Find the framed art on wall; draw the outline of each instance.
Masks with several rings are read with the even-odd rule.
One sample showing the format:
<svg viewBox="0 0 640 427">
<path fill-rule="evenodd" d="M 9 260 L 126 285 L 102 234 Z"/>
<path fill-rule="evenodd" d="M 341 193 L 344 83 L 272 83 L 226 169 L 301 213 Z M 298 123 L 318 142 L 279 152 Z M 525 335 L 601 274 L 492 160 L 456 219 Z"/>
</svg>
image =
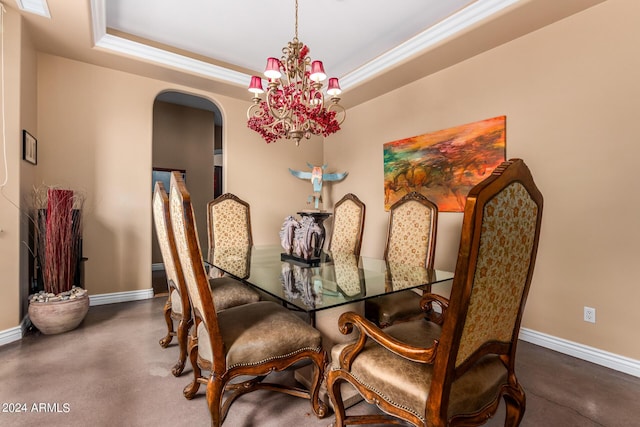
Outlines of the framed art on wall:
<svg viewBox="0 0 640 427">
<path fill-rule="evenodd" d="M 23 129 L 23 160 L 35 165 L 37 164 L 37 139 L 30 134 L 30 133 Z"/>
<path fill-rule="evenodd" d="M 505 160 L 506 148 L 506 116 L 500 116 L 417 136 L 390 142 L 383 144 L 385 209 L 389 210 L 390 206 L 409 192 L 415 191 L 424 195 L 437 205 L 440 212 L 463 212 L 466 200 L 466 196 L 471 188 L 487 176 Z"/>
</svg>

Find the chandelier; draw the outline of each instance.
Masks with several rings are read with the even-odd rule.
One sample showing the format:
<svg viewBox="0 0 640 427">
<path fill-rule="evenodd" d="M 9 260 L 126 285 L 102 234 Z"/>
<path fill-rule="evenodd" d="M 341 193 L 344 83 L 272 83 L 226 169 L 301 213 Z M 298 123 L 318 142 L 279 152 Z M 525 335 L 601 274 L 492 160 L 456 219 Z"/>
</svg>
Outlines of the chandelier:
<svg viewBox="0 0 640 427">
<path fill-rule="evenodd" d="M 346 115 L 346 110 L 339 104 L 341 91 L 337 77 L 329 78 L 326 92 L 331 101 L 325 106 L 325 96 L 322 91 L 323 81 L 327 78 L 321 61 L 311 61 L 308 47 L 298 40 L 298 0 L 295 0 L 295 37 L 282 50 L 283 54 L 280 60 L 273 57 L 268 58 L 264 74 L 268 82 L 268 86 L 264 99 L 260 99 L 260 94 L 264 93 L 261 76 L 252 76 L 248 90 L 253 94 L 253 103 L 247 111 L 248 127 L 259 133 L 266 142 L 270 143 L 282 138 L 294 139 L 297 146 L 303 137 L 308 139 L 313 135 L 327 136 L 338 131 Z"/>
</svg>

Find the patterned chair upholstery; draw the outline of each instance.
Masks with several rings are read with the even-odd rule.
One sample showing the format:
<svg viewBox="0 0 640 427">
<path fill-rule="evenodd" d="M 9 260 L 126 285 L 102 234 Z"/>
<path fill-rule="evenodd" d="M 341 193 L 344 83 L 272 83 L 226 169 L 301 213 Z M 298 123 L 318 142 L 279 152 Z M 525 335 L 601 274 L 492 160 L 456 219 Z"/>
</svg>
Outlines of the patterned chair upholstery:
<svg viewBox="0 0 640 427">
<path fill-rule="evenodd" d="M 411 192 L 391 206 L 387 240 L 384 256 L 388 264 L 399 267 L 403 265 L 433 268 L 438 214 L 437 206 L 424 196 L 416 192 Z M 408 290 L 391 294 L 365 301 L 365 316 L 381 327 L 385 327 L 400 321 L 405 321 L 425 316 L 420 306 L 420 295 L 412 290 Z M 390 287 L 399 280 L 391 276 L 392 269 L 388 268 L 387 282 Z"/>
<path fill-rule="evenodd" d="M 467 198 L 455 274 L 450 300 L 426 293 L 421 300 L 423 306 L 433 302 L 442 303 L 444 313 L 442 325 L 424 320 L 418 320 L 396 324 L 382 330 L 356 313 L 344 312 L 339 321 L 340 330 L 349 334 L 355 326 L 360 332 L 357 342 L 336 345 L 332 350 L 333 365 L 327 374 L 327 388 L 336 413 L 336 425 L 406 421 L 415 426 L 482 425 L 495 414 L 502 398 L 506 405 L 505 426 L 519 426 L 525 411 L 525 394 L 514 372 L 516 349 L 522 316 L 533 273 L 539 238 L 544 199 L 536 186 L 529 170 L 521 159 L 513 159 L 502 164 L 487 178 L 472 189 Z M 368 402 L 375 402 L 385 415 L 346 416 L 339 385 L 345 381 L 351 383 Z"/>
<path fill-rule="evenodd" d="M 178 361 L 172 369 L 172 375 L 177 376 L 181 375 L 185 365 L 187 353 L 187 341 L 188 331 L 192 324 L 191 309 L 181 266 L 179 262 L 169 210 L 169 197 L 161 181 L 155 184 L 153 200 L 153 214 L 156 233 L 160 248 L 167 280 L 169 294 L 163 309 L 168 334 L 160 340 L 160 345 L 164 348 L 168 347 L 174 336 L 177 336 L 180 351 Z M 215 293 L 219 302 L 217 308 L 222 309 L 260 300 L 259 295 L 245 285 L 231 278 L 224 277 L 215 279 L 210 281 L 211 292 Z M 178 331 L 174 331 L 174 320 L 178 321 Z"/>
<path fill-rule="evenodd" d="M 230 193 L 226 193 L 221 195 L 207 204 L 207 223 L 210 255 L 215 247 L 250 247 L 253 243 L 252 239 L 250 215 L 250 207 L 248 203 L 242 200 L 235 195 Z"/>
<path fill-rule="evenodd" d="M 365 205 L 358 197 L 351 193 L 348 193 L 334 205 L 334 211 L 333 231 L 328 248 L 329 252 L 336 252 L 351 253 L 358 257 L 360 253 L 366 209 Z"/>
<path fill-rule="evenodd" d="M 322 347 L 322 337 L 319 331 L 285 308 L 273 301 L 262 301 L 217 311 L 218 299 L 209 290 L 207 275 L 198 241 L 190 196 L 179 174 L 173 173 L 171 178 L 170 209 L 172 225 L 175 231 L 176 245 L 193 311 L 194 324 L 189 337 L 188 352 L 194 375 L 193 381 L 185 387 L 183 394 L 188 400 L 195 396 L 201 384 L 207 384 L 206 397 L 211 417 L 211 426 L 220 426 L 234 400 L 245 393 L 260 389 L 278 391 L 309 399 L 314 412 L 319 418 L 326 414 L 328 407 L 318 399 L 327 356 Z M 261 382 L 270 372 L 284 370 L 292 365 L 309 360 L 315 368 L 310 391 L 284 385 Z M 231 382 L 239 376 L 250 376 L 256 378 L 236 383 Z M 229 397 L 223 400 L 226 391 Z M 203 375 L 203 370 L 209 374 Z"/>
</svg>

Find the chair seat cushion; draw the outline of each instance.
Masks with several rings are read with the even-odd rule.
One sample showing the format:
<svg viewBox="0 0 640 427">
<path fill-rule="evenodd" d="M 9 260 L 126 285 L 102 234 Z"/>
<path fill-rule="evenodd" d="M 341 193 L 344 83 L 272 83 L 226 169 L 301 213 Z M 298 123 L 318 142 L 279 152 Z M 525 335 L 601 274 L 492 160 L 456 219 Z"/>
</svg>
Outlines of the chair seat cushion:
<svg viewBox="0 0 640 427">
<path fill-rule="evenodd" d="M 239 281 L 230 277 L 224 276 L 209 280 L 216 310 L 217 311 L 240 305 L 259 301 L 260 298 L 258 293 Z M 171 303 L 173 313 L 180 315 L 182 314 L 182 303 L 181 296 L 174 288 L 171 292 Z"/>
<path fill-rule="evenodd" d="M 321 333 L 290 311 L 278 304 L 270 301 L 263 301 L 227 309 L 218 313 L 219 328 L 227 351 L 226 359 L 228 369 L 238 366 L 247 366 L 260 364 L 268 361 L 280 359 L 290 356 L 305 350 L 320 351 L 322 344 Z M 198 350 L 200 358 L 211 361 L 212 353 L 206 329 L 203 322 L 198 326 L 199 346 Z"/>
<path fill-rule="evenodd" d="M 363 350 L 355 359 L 350 372 L 351 376 L 360 384 L 377 393 L 386 401 L 392 405 L 410 412 L 424 421 L 426 404 L 432 379 L 433 365 L 414 362 L 401 357 L 369 339 Z M 453 384 L 449 404 L 449 418 L 454 414 L 471 413 L 481 408 L 496 397 L 499 385 L 507 382 L 507 370 L 496 355 L 481 360 Z M 424 320 L 417 320 L 390 326 L 383 331 L 393 337 L 413 346 L 428 347 L 432 346 L 433 340 L 439 338 L 441 330 L 440 326 Z M 339 355 L 348 343 L 334 345 L 331 353 L 332 359 L 332 369 L 338 369 Z"/>
<path fill-rule="evenodd" d="M 366 317 L 379 325 L 384 326 L 390 325 L 398 321 L 412 320 L 424 315 L 420 305 L 421 296 L 412 290 L 405 290 L 407 291 L 398 292 L 371 299 L 365 302 L 365 313 Z"/>
</svg>

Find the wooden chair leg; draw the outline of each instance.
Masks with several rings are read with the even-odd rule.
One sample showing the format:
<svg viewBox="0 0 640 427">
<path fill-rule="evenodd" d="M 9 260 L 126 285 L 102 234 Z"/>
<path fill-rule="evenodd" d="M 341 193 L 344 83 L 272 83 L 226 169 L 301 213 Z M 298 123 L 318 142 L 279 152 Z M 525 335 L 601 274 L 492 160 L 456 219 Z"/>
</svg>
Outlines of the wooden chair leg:
<svg viewBox="0 0 640 427">
<path fill-rule="evenodd" d="M 504 399 L 506 406 L 505 427 L 515 427 L 519 426 L 523 418 L 526 406 L 526 397 L 524 392 L 518 384 L 518 389 L 514 390 L 510 393 L 504 395 Z"/>
<path fill-rule="evenodd" d="M 160 340 L 159 343 L 162 348 L 167 348 L 171 342 L 174 335 L 176 335 L 173 328 L 173 320 L 171 317 L 171 300 L 169 296 L 164 306 L 163 310 L 165 321 L 167 325 L 167 335 Z"/>
<path fill-rule="evenodd" d="M 325 374 L 325 368 L 328 363 L 326 352 L 322 354 L 318 354 L 313 360 L 315 366 L 313 370 L 313 380 L 311 384 L 310 394 L 310 398 L 313 410 L 318 418 L 322 418 L 327 415 L 328 410 L 327 406 L 324 402 L 320 400 L 320 390 Z"/>
<path fill-rule="evenodd" d="M 183 390 L 183 394 L 185 398 L 189 399 L 193 399 L 198 391 L 200 386 L 201 370 L 197 362 L 198 352 L 198 341 L 197 337 L 189 336 L 189 341 L 188 352 L 194 375 L 193 381 L 186 386 Z"/>
<path fill-rule="evenodd" d="M 343 427 L 345 418 L 345 410 L 341 394 L 340 379 L 337 374 L 337 371 L 332 371 L 330 370 L 327 375 L 327 390 L 332 403 L 335 415 L 335 422 L 332 427 Z"/>
<path fill-rule="evenodd" d="M 187 347 L 188 335 L 191 321 L 183 318 L 179 322 L 177 335 L 178 339 L 179 349 L 179 358 L 177 362 L 172 369 L 172 374 L 176 377 L 180 376 L 184 370 L 187 354 Z"/>
<path fill-rule="evenodd" d="M 226 417 L 226 410 L 222 411 L 222 399 L 225 385 L 222 381 L 218 380 L 212 375 L 209 379 L 207 383 L 206 397 L 208 406 L 210 411 L 211 421 L 211 427 L 220 427 Z"/>
</svg>

